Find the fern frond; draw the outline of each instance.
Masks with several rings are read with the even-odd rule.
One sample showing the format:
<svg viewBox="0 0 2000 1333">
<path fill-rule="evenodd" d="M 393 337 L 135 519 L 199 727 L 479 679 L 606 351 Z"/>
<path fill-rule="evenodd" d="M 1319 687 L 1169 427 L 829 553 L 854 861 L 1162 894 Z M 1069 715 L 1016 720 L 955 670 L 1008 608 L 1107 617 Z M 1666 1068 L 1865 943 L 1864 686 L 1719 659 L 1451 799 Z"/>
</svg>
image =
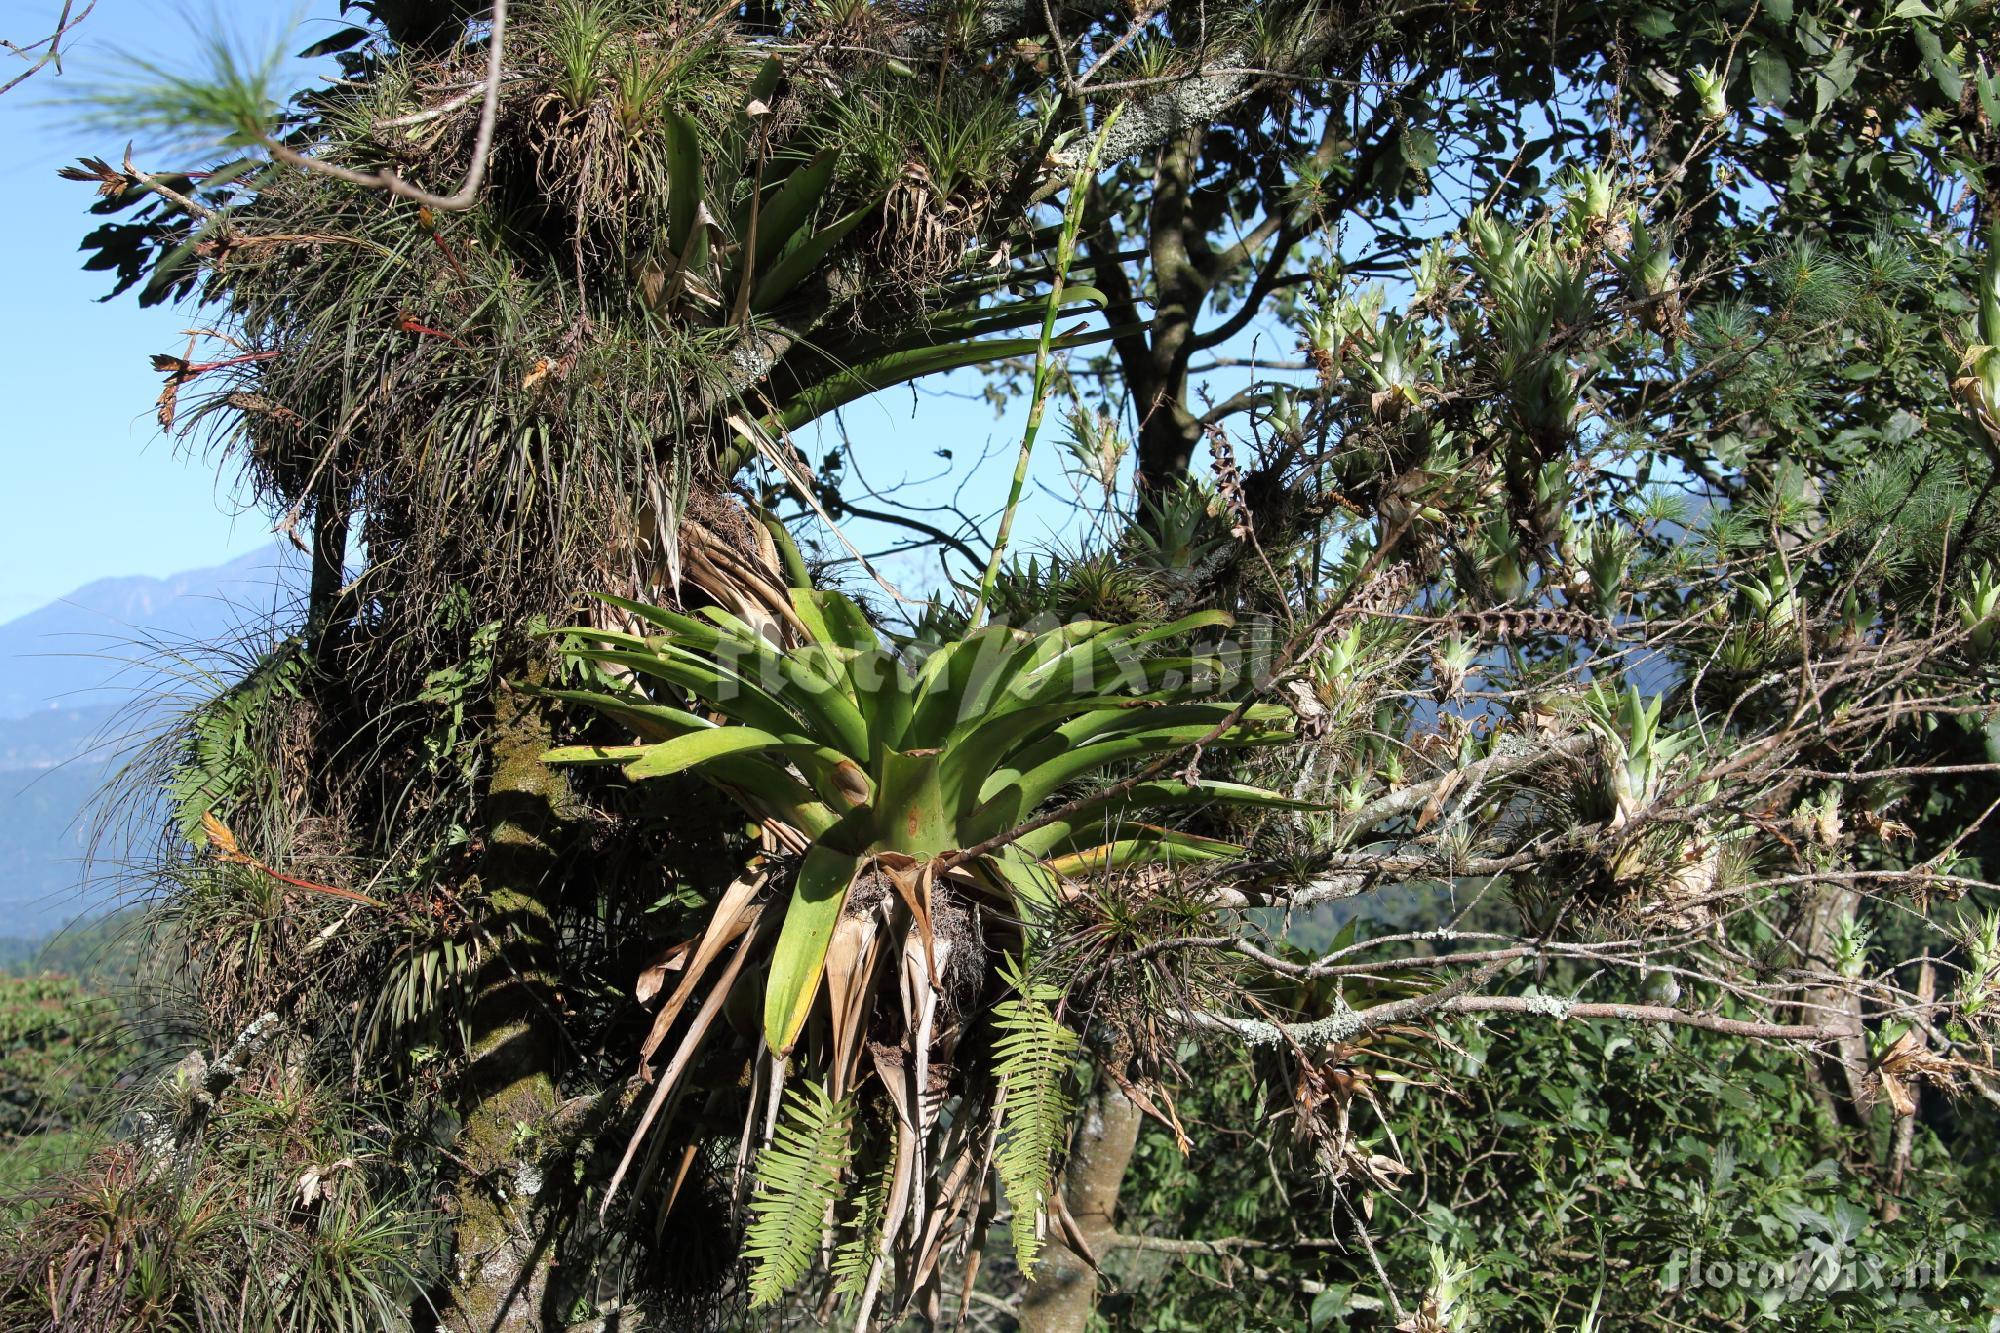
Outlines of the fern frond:
<svg viewBox="0 0 2000 1333">
<path fill-rule="evenodd" d="M 1049 984 L 1029 982 L 1010 960 L 1009 979 L 1016 986 L 1016 998 L 995 1005 L 994 1020 L 999 1033 L 995 1049 L 996 1073 L 1005 1081 L 1001 1138 L 995 1162 L 1011 1209 L 1011 1230 L 1017 1261 L 1024 1277 L 1032 1277 L 1042 1244 L 1037 1222 L 1054 1189 L 1053 1161 L 1068 1125 L 1071 1107 L 1065 1090 L 1078 1037 L 1058 1021 L 1050 1004 L 1060 992 Z"/>
<path fill-rule="evenodd" d="M 274 781 L 260 748 L 261 733 L 268 727 L 267 708 L 275 698 L 297 698 L 303 670 L 296 653 L 282 647 L 258 663 L 248 675 L 193 711 L 187 720 L 185 751 L 166 781 L 169 804 L 182 836 L 192 838 L 204 815 L 219 809 L 232 809 L 253 795 L 258 786 Z"/>
<path fill-rule="evenodd" d="M 895 1175 L 896 1163 L 893 1154 L 886 1158 L 861 1191 L 847 1225 L 849 1236 L 837 1246 L 831 1267 L 835 1293 L 843 1297 L 861 1295 L 879 1249 L 882 1228 Z"/>
<path fill-rule="evenodd" d="M 752 1306 L 770 1305 L 782 1297 L 809 1270 L 821 1240 L 823 1226 L 850 1153 L 851 1100 L 833 1100 L 818 1081 L 806 1081 L 788 1095 L 778 1128 L 758 1164 L 758 1185 L 753 1217 L 746 1234 L 745 1251 L 752 1264 L 750 1290 Z"/>
</svg>

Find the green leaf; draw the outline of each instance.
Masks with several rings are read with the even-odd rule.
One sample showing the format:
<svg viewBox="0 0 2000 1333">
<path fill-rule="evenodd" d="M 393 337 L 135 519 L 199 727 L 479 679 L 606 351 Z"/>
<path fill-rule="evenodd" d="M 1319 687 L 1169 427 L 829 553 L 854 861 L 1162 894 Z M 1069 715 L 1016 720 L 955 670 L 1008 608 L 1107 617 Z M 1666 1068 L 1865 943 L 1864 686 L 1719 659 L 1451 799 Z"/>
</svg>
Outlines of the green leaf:
<svg viewBox="0 0 2000 1333">
<path fill-rule="evenodd" d="M 786 430 L 797 430 L 818 417 L 869 394 L 917 378 L 977 364 L 1034 354 L 1040 347 L 1038 338 L 963 341 L 892 353 L 813 384 L 783 406 L 777 422 Z M 1050 347 L 1064 350 L 1143 332 L 1149 325 L 1138 323 L 1067 335 L 1053 339 Z"/>
<path fill-rule="evenodd" d="M 990 792 L 965 829 L 971 840 L 998 833 L 1025 819 L 1038 806 L 1066 784 L 1116 762 L 1152 757 L 1203 741 L 1214 726 L 1213 722 L 1150 728 L 1071 748 L 1023 772 L 1000 771 L 989 785 Z M 1206 743 L 1211 750 L 1280 743 L 1293 739 L 1289 731 L 1237 727 Z"/>
<path fill-rule="evenodd" d="M 836 590 L 791 589 L 791 599 L 795 610 L 817 640 L 823 643 L 860 651 L 878 648 L 882 641 L 857 604 Z"/>
<path fill-rule="evenodd" d="M 903 748 L 911 715 L 914 697 L 914 681 L 896 654 L 888 649 L 877 648 L 853 654 L 847 666 L 858 704 L 870 736 L 874 752 L 865 757 L 872 763 L 879 762 L 882 752 Z"/>
<path fill-rule="evenodd" d="M 912 715 L 904 745 L 933 746 L 943 745 L 955 728 L 976 713 L 963 707 L 967 693 L 988 684 L 1028 638 L 1018 631 L 995 623 L 938 648 L 926 658 L 917 672 Z"/>
<path fill-rule="evenodd" d="M 1913 29 L 1912 36 L 1927 71 L 1943 97 L 1950 102 L 1957 102 L 1962 94 L 1964 83 L 1958 64 L 1946 54 L 1937 33 L 1931 28 L 1920 26 Z"/>
<path fill-rule="evenodd" d="M 1057 876 L 1014 845 L 1009 845 L 979 864 L 1012 896 L 1017 910 L 1023 912 L 1054 907 L 1060 899 L 1062 886 Z"/>
<path fill-rule="evenodd" d="M 801 1033 L 821 984 L 827 949 L 852 884 L 861 867 L 861 858 L 818 841 L 808 850 L 799 871 L 772 958 L 764 1005 L 764 1036 L 770 1051 L 781 1056 L 789 1052 Z"/>
<path fill-rule="evenodd" d="M 725 636 L 717 626 L 678 612 L 600 592 L 597 598 L 698 647 L 712 648 L 722 642 Z M 561 632 L 591 637 L 609 637 L 609 632 L 580 627 Z M 742 628 L 736 636 L 747 640 L 759 637 Z M 734 624 L 741 628 L 744 624 L 739 620 Z"/>
<path fill-rule="evenodd" d="M 1646 10 L 1638 18 L 1635 24 L 1637 31 L 1643 36 L 1656 40 L 1670 36 L 1677 28 L 1676 20 L 1670 11 L 1655 8 Z"/>
<path fill-rule="evenodd" d="M 366 27 L 352 26 L 338 30 L 331 35 L 313 43 L 299 52 L 294 59 L 312 60 L 349 50 L 372 37 L 372 31 Z"/>
<path fill-rule="evenodd" d="M 997 333 L 1038 323 L 1047 317 L 1047 299 L 1043 298 L 990 306 L 973 305 L 932 316 L 919 332 L 922 336 L 897 346 L 904 347 L 935 345 L 935 335 L 948 332 L 954 341 Z M 1102 289 L 1083 283 L 1067 283 L 1062 290 L 1060 310 L 1080 305 L 1102 310 L 1109 302 Z"/>
<path fill-rule="evenodd" d="M 712 662 L 667 647 L 655 652 L 580 648 L 569 654 L 577 659 L 627 667 L 636 672 L 684 689 L 735 719 L 778 734 L 797 730 L 800 722 L 774 698 L 734 672 L 726 671 Z"/>
<path fill-rule="evenodd" d="M 1094 678 L 1107 671 L 1107 664 L 1117 663 L 1120 669 L 1111 674 L 1122 680 L 1144 680 L 1139 662 L 1139 650 L 1167 639 L 1208 629 L 1232 626 L 1235 620 L 1227 611 L 1211 610 L 1188 616 L 1169 624 L 1154 627 L 1122 626 L 1111 632 L 1092 636 L 1046 664 L 1023 671 L 1008 689 L 1028 703 L 1044 703 L 1063 688 L 1076 688 L 1075 681 L 1089 682 L 1092 691 L 1102 691 L 1105 685 Z"/>
<path fill-rule="evenodd" d="M 734 725 L 715 727 L 654 744 L 637 747 L 638 752 L 625 762 L 624 775 L 635 781 L 674 775 L 722 757 L 753 751 L 764 751 L 804 742 L 802 738 L 785 738 L 748 726 Z"/>
<path fill-rule="evenodd" d="M 1851 47 L 1840 47 L 1833 51 L 1824 65 L 1815 75 L 1816 117 L 1824 115 L 1828 108 L 1850 91 L 1856 78 L 1855 58 Z"/>
<path fill-rule="evenodd" d="M 749 224 L 755 235 L 744 237 L 744 254 L 750 256 L 748 270 L 752 280 L 776 259 L 780 252 L 799 236 L 830 184 L 838 159 L 838 151 L 829 148 L 815 155 L 809 162 L 792 172 L 751 214 Z M 726 285 L 733 288 L 742 272 L 744 260 L 740 257 Z"/>
<path fill-rule="evenodd" d="M 714 726 L 712 722 L 684 710 L 649 702 L 637 695 L 620 695 L 574 690 L 550 690 L 542 692 L 544 696 L 587 707 L 623 723 L 646 740 L 658 741 Z"/>
<path fill-rule="evenodd" d="M 681 112 L 669 111 L 664 119 L 665 133 L 664 146 L 668 177 L 668 247 L 672 256 L 685 267 L 690 257 L 687 253 L 689 238 L 694 229 L 702 198 L 702 168 L 700 142 L 693 123 Z"/>
<path fill-rule="evenodd" d="M 1072 879 L 1139 865 L 1168 864 L 1231 859 L 1244 855 L 1244 848 L 1237 844 L 1150 825 L 1133 824 L 1124 826 L 1133 830 L 1131 836 L 1093 844 L 1044 860 L 1044 866 L 1053 873 Z"/>
<path fill-rule="evenodd" d="M 1417 126 L 1410 126 L 1405 128 L 1399 138 L 1399 148 L 1404 161 L 1411 166 L 1427 170 L 1435 166 L 1439 159 L 1439 146 L 1437 136 L 1429 129 Z"/>
<path fill-rule="evenodd" d="M 1114 802 L 1096 802 L 1082 806 L 1072 815 L 1024 835 L 1013 844 L 1029 855 L 1043 857 L 1095 830 L 1111 829 L 1111 811 L 1214 804 L 1234 807 L 1314 811 L 1331 808 L 1323 804 L 1298 800 L 1261 788 L 1238 783 L 1206 780 L 1198 787 L 1179 781 L 1153 781 L 1140 784 Z"/>
<path fill-rule="evenodd" d="M 582 745 L 551 748 L 540 756 L 541 763 L 557 765 L 623 764 L 643 753 L 648 747 L 644 745 L 629 744 L 616 746 Z"/>
<path fill-rule="evenodd" d="M 756 1190 L 751 1203 L 752 1219 L 744 1234 L 745 1255 L 751 1263 L 750 1294 L 753 1307 L 774 1304 L 807 1274 L 819 1249 L 826 1218 L 839 1193 L 839 1181 L 850 1160 L 852 1107 L 851 1099 L 833 1100 L 819 1081 L 805 1080 L 788 1093 L 771 1143 L 758 1157 Z"/>
<path fill-rule="evenodd" d="M 1178 727 L 1196 727 L 1197 737 L 1229 716 L 1235 706 L 1221 700 L 1138 709 L 1124 708 L 1106 709 L 1087 713 L 1057 728 L 1046 737 L 1009 755 L 1009 768 L 996 773 L 981 799 L 988 799 L 1005 782 L 1016 780 L 1019 775 L 1073 753 L 1089 742 L 1108 740 L 1135 732 Z M 1279 705 L 1252 705 L 1243 715 L 1238 728 L 1283 723 L 1291 714 Z M 1272 732 L 1277 736 L 1289 737 L 1289 732 Z"/>
<path fill-rule="evenodd" d="M 832 251 L 861 222 L 875 211 L 876 204 L 872 202 L 858 207 L 839 219 L 807 236 L 796 238 L 756 280 L 751 299 L 751 310 L 761 313 L 781 303 L 812 273 L 817 270 Z"/>
<path fill-rule="evenodd" d="M 1753 93 L 1759 102 L 1769 107 L 1782 110 L 1789 100 L 1791 93 L 1791 78 L 1790 69 L 1784 57 L 1773 50 L 1767 48 L 1753 53 L 1750 60 L 1750 79 Z"/>
</svg>

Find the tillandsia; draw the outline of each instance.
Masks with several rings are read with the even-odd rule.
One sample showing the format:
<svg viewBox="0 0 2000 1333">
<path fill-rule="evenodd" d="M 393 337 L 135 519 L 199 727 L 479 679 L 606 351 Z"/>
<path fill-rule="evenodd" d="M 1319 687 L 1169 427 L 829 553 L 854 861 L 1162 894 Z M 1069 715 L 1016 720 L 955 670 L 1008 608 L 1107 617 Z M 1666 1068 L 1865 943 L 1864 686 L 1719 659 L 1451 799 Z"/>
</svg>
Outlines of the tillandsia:
<svg viewBox="0 0 2000 1333">
<path fill-rule="evenodd" d="M 721 787 L 759 822 L 768 857 L 724 893 L 643 1046 L 647 1059 L 682 1032 L 611 1185 L 615 1192 L 704 1041 L 729 1040 L 791 1135 L 764 1149 L 749 1241 L 756 1300 L 775 1300 L 805 1272 L 843 1197 L 861 1198 L 870 1177 L 847 1167 L 860 1126 L 887 1126 L 890 1139 L 857 1156 L 894 1180 L 886 1214 L 870 1213 L 868 1225 L 885 1238 L 905 1224 L 929 1237 L 915 1264 L 927 1276 L 946 1237 L 961 1241 L 995 1160 L 1012 1207 L 1019 1265 L 1030 1272 L 1051 1184 L 1072 1036 L 1048 1009 L 1056 993 L 1021 968 L 1044 950 L 1038 925 L 1088 878 L 1135 867 L 1241 858 L 1242 847 L 1142 820 L 1154 808 L 1199 805 L 1310 809 L 1312 805 L 1245 783 L 1155 777 L 1088 790 L 1088 777 L 1203 745 L 1221 751 L 1288 742 L 1290 710 L 1217 696 L 1244 683 L 1243 648 L 1187 651 L 1201 634 L 1231 629 L 1231 616 L 1214 610 L 1158 625 L 1080 621 L 1032 630 L 992 622 L 909 660 L 841 593 L 796 589 L 780 643 L 717 607 L 693 615 L 608 597 L 647 633 L 568 628 L 566 656 L 593 687 L 547 691 L 638 735 L 636 743 L 568 745 L 545 754 L 547 763 L 615 765 L 636 783 L 692 772 Z M 705 989 L 702 1014 L 728 1002 L 732 986 L 751 994 L 757 1045 L 682 1017 Z M 879 1270 L 863 1282 L 862 1323 L 879 1287 Z M 1065 792 L 1087 793 L 1047 811 Z"/>
</svg>

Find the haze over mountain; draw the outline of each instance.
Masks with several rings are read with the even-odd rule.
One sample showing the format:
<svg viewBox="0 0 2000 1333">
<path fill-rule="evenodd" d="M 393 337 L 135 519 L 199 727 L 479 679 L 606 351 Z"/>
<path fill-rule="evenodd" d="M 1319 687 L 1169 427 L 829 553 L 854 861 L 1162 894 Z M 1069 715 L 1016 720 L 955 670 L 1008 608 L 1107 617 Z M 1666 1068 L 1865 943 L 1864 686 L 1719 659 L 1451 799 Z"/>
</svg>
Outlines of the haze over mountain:
<svg viewBox="0 0 2000 1333">
<path fill-rule="evenodd" d="M 120 889 L 111 870 L 121 858 L 121 847 L 99 846 L 102 862 L 86 884 L 83 861 L 90 837 L 90 806 L 132 745 L 193 688 L 186 683 L 208 657 L 201 646 L 261 636 L 299 596 L 301 560 L 289 551 L 272 546 L 220 565 L 159 578 L 141 576 L 100 580 L 0 626 L 0 936 L 34 937 L 49 934 L 64 922 L 115 902 Z"/>
</svg>

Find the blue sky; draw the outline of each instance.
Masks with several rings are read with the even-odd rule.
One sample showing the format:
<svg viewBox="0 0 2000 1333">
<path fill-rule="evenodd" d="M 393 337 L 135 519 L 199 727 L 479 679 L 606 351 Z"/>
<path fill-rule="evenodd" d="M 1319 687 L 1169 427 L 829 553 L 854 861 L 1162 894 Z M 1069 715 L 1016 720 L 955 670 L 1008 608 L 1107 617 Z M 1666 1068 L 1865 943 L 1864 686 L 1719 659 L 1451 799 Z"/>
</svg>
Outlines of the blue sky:
<svg viewBox="0 0 2000 1333">
<path fill-rule="evenodd" d="M 248 35 L 270 34 L 287 12 L 266 0 L 225 0 L 185 9 L 151 0 L 102 0 L 72 36 L 60 79 L 49 68 L 0 99 L 0 179 L 11 205 L 0 213 L 0 250 L 11 259 L 6 319 L 0 319 L 0 379 L 8 405 L 4 426 L 5 482 L 0 487 L 0 623 L 98 578 L 143 573 L 156 575 L 220 563 L 270 542 L 268 518 L 245 504 L 226 459 L 189 452 L 161 435 L 152 416 L 158 384 L 146 361 L 153 352 L 182 350 L 187 310 L 141 310 L 129 295 L 104 304 L 105 276 L 81 271 L 77 243 L 90 227 L 91 187 L 58 180 L 55 169 L 86 153 L 117 160 L 125 145 L 117 135 L 77 128 L 76 96 L 92 84 L 117 78 L 120 51 L 137 51 L 164 67 L 190 55 L 215 23 Z M 936 394 L 922 396 L 921 420 L 911 421 L 908 390 L 893 403 L 855 403 L 844 417 L 877 486 L 937 471 L 936 448 L 950 447 L 962 463 L 991 439 L 1001 446 L 970 495 L 1003 493 L 1019 425 L 997 421 L 990 407 Z M 60 0 L 8 4 L 0 35 L 17 42 L 31 41 L 51 28 Z M 304 6 L 294 51 L 316 38 L 338 14 L 335 0 Z M 888 561 L 899 577 L 921 582 L 934 561 Z M 1061 470 L 1051 449 L 1036 472 L 1041 480 L 1061 487 Z M 1028 542 L 1047 530 L 1027 519 L 1016 530 Z M 856 542 L 883 544 L 879 534 L 856 533 Z M 157 168 L 181 164 L 147 160 L 139 165 Z"/>
<path fill-rule="evenodd" d="M 130 298 L 100 305 L 105 277 L 82 272 L 76 246 L 89 227 L 90 187 L 57 180 L 55 169 L 85 153 L 118 159 L 124 141 L 75 128 L 76 108 L 63 102 L 85 85 L 115 76 L 118 50 L 136 50 L 163 64 L 192 49 L 200 30 L 181 9 L 147 0 L 102 0 L 74 34 L 60 79 L 49 69 L 0 98 L 0 184 L 10 204 L 0 215 L 0 251 L 10 257 L 6 314 L 0 321 L 0 391 L 4 391 L 4 482 L 0 482 L 0 621 L 8 620 L 95 578 L 138 573 L 160 574 L 219 563 L 268 542 L 268 523 L 232 499 L 231 476 L 218 474 L 215 460 L 183 456 L 159 432 L 152 416 L 158 384 L 145 358 L 184 345 L 185 311 L 140 309 Z M 60 0 L 16 0 L 0 19 L 0 36 L 22 43 L 47 35 Z M 266 0 L 219 0 L 214 15 L 270 32 L 275 7 Z"/>
<path fill-rule="evenodd" d="M 6 392 L 4 485 L 0 485 L 0 623 L 97 578 L 209 567 L 270 543 L 269 519 L 244 501 L 227 459 L 188 450 L 163 437 L 152 416 L 158 381 L 146 362 L 150 353 L 183 350 L 190 311 L 139 308 L 129 294 L 107 304 L 105 276 L 81 271 L 77 243 L 90 227 L 91 187 L 58 180 L 55 169 L 87 153 L 118 160 L 125 140 L 114 132 L 79 129 L 77 96 L 93 84 L 117 80 L 120 51 L 136 51 L 165 68 L 184 62 L 219 24 L 259 46 L 295 11 L 301 22 L 287 49 L 299 50 L 337 22 L 337 0 L 318 0 L 293 11 L 272 0 L 214 0 L 199 8 L 139 0 L 102 0 L 71 38 L 60 79 L 49 69 L 0 99 L 0 179 L 12 206 L 0 213 L 0 248 L 12 260 L 7 317 L 0 323 L 0 388 Z M 815 433 L 845 430 L 866 480 L 883 490 L 902 479 L 932 478 L 897 495 L 905 503 L 941 503 L 957 494 L 966 510 L 990 517 L 1003 503 L 1024 412 L 1018 401 L 1003 419 L 974 397 L 977 379 L 967 374 L 911 392 L 907 387 L 849 406 L 837 426 L 823 422 L 798 441 L 814 457 Z M 1053 412 L 1037 454 L 1030 500 L 1014 530 L 1017 550 L 1042 544 L 1078 520 Z M 20 43 L 42 36 L 52 25 L 60 0 L 15 0 L 0 21 L 0 35 Z M 914 594 L 936 585 L 937 560 L 925 553 L 883 561 L 883 572 Z M 896 532 L 858 521 L 849 534 L 864 550 L 889 545 Z M 149 159 L 142 151 L 138 164 L 156 169 L 190 164 Z M 1263 355 L 1288 355 L 1267 333 Z"/>
</svg>

